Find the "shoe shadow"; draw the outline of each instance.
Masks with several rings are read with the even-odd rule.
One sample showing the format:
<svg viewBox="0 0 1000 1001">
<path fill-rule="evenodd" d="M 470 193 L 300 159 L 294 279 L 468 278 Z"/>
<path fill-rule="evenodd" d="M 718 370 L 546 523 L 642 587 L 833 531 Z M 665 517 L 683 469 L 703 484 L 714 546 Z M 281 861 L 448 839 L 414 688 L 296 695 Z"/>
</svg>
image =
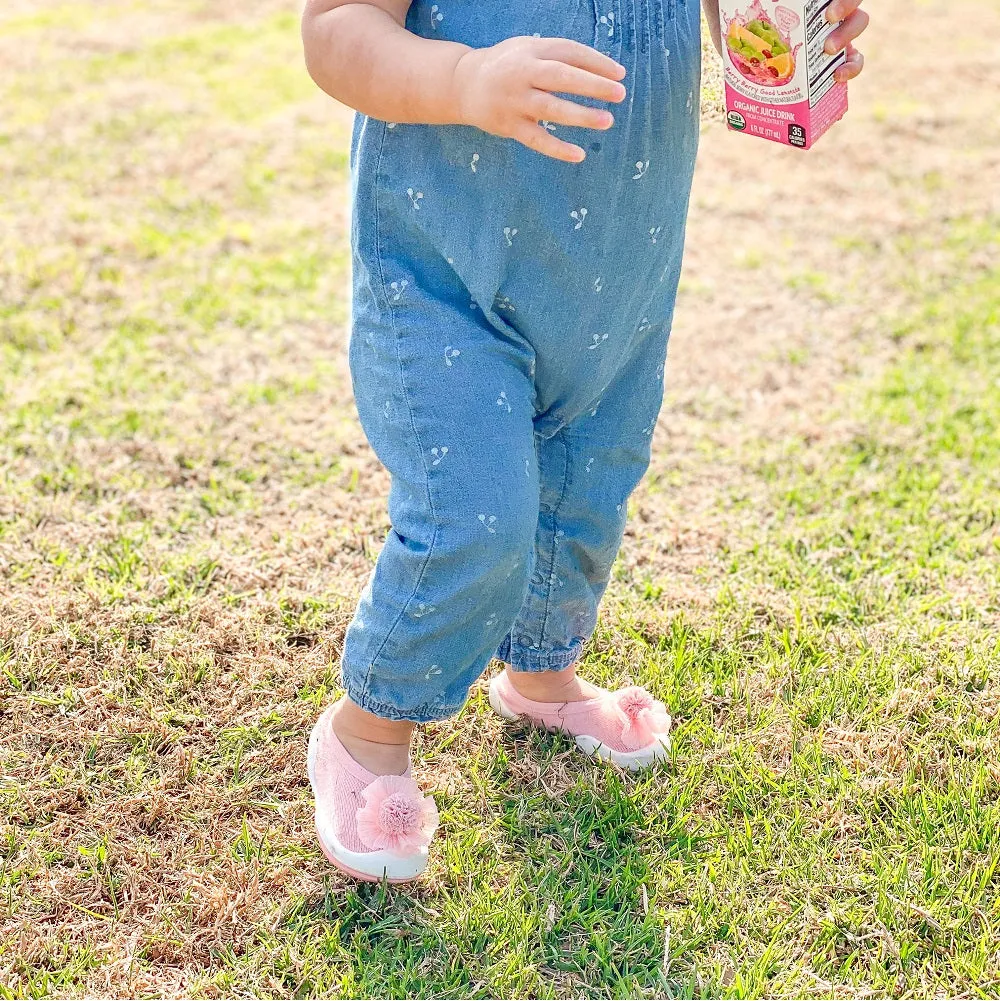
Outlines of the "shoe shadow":
<svg viewBox="0 0 1000 1001">
<path fill-rule="evenodd" d="M 567 738 L 518 723 L 481 723 L 479 715 L 455 772 L 449 776 L 432 767 L 442 824 L 428 870 L 420 880 L 408 885 L 353 884 L 332 873 L 321 892 L 301 901 L 284 917 L 282 939 L 303 943 L 324 961 L 302 965 L 317 972 L 296 982 L 295 992 L 358 997 L 623 997 L 675 995 L 678 989 L 662 980 L 666 917 L 652 902 L 657 895 L 665 859 L 680 871 L 690 866 L 698 846 L 685 830 L 684 817 L 663 800 L 662 790 L 670 784 L 669 765 L 637 776 L 583 756 Z M 440 742 L 453 758 L 456 745 L 443 727 Z M 435 752 L 432 738 L 423 745 L 432 763 Z"/>
</svg>

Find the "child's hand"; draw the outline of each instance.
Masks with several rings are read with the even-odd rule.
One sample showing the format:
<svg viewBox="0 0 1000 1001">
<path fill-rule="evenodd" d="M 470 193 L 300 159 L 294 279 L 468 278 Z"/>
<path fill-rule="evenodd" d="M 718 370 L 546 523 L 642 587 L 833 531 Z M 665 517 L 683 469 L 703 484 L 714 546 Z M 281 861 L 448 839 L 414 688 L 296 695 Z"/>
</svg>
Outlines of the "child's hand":
<svg viewBox="0 0 1000 1001">
<path fill-rule="evenodd" d="M 468 50 L 456 64 L 454 79 L 461 121 L 497 135 L 514 139 L 544 155 L 568 162 L 581 162 L 586 154 L 580 146 L 558 139 L 538 122 L 605 130 L 614 124 L 612 112 L 588 107 L 555 95 L 565 93 L 616 103 L 625 99 L 626 89 L 620 82 L 627 72 L 623 66 L 592 48 L 572 40 L 555 38 L 515 37 L 488 48 Z"/>
<path fill-rule="evenodd" d="M 870 20 L 868 14 L 859 8 L 862 0 L 837 0 L 828 9 L 827 16 L 829 20 L 842 22 L 838 28 L 832 33 L 826 43 L 826 52 L 833 54 L 845 48 L 847 52 L 847 62 L 835 71 L 835 77 L 838 82 L 845 82 L 857 77 L 864 67 L 864 57 L 852 44 L 867 28 Z"/>
</svg>

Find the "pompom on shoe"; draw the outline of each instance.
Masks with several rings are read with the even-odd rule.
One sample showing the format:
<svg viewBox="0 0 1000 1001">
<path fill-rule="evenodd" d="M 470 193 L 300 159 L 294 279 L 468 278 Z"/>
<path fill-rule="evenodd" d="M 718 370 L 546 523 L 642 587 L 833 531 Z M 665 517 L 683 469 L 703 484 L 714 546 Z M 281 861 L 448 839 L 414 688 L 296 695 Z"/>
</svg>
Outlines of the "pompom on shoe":
<svg viewBox="0 0 1000 1001">
<path fill-rule="evenodd" d="M 414 880 L 424 871 L 428 860 L 428 849 L 438 825 L 438 812 L 432 797 L 423 794 L 411 775 L 409 765 L 404 775 L 377 776 L 355 761 L 332 728 L 332 707 L 324 712 L 313 728 L 309 741 L 308 772 L 316 803 L 316 829 L 321 848 L 329 860 L 344 873 L 364 881 L 400 883 Z"/>
<path fill-rule="evenodd" d="M 561 732 L 572 738 L 582 751 L 634 771 L 649 767 L 668 756 L 670 719 L 664 706 L 644 688 L 631 686 L 616 692 L 607 692 L 582 701 L 559 703 L 538 702 L 520 695 L 504 672 L 491 679 L 489 686 L 489 700 L 493 709 L 505 719 L 514 720 L 524 716 L 548 730 Z"/>
</svg>

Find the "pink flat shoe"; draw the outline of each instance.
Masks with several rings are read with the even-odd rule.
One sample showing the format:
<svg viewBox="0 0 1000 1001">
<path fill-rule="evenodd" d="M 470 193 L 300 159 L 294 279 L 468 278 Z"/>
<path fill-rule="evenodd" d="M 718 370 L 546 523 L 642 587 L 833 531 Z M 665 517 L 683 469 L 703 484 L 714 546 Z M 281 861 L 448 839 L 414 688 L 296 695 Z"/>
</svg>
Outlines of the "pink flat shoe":
<svg viewBox="0 0 1000 1001">
<path fill-rule="evenodd" d="M 656 700 L 643 688 L 634 686 L 578 702 L 558 703 L 537 702 L 520 695 L 503 672 L 492 679 L 489 685 L 489 701 L 494 710 L 505 719 L 512 720 L 525 716 L 550 731 L 559 731 L 573 738 L 582 751 L 635 771 L 648 767 L 668 756 L 670 719 L 662 703 Z"/>
<path fill-rule="evenodd" d="M 428 848 L 438 824 L 438 813 L 433 798 L 423 794 L 411 776 L 409 765 L 404 775 L 377 776 L 356 762 L 333 731 L 331 706 L 320 716 L 309 737 L 308 772 L 316 803 L 316 829 L 320 844 L 327 858 L 344 873 L 365 881 L 405 882 L 420 876 L 427 864 Z"/>
</svg>

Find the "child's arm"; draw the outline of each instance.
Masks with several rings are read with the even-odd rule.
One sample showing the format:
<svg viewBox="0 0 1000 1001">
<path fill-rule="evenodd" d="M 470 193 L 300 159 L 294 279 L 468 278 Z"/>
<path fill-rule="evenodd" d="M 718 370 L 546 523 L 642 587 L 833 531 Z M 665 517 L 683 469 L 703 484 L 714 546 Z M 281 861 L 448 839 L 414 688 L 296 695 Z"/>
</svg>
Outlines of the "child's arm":
<svg viewBox="0 0 1000 1001">
<path fill-rule="evenodd" d="M 703 0 L 703 8 L 710 31 L 713 42 L 718 52 L 722 55 L 722 47 L 719 4 L 719 0 Z"/>
<path fill-rule="evenodd" d="M 302 27 L 307 68 L 315 82 L 330 96 L 370 116 L 387 121 L 432 124 L 466 124 L 516 140 L 546 155 L 574 163 L 585 159 L 583 148 L 558 139 L 537 123 L 542 120 L 558 124 L 597 129 L 609 129 L 615 120 L 609 111 L 585 107 L 555 95 L 565 93 L 618 103 L 625 98 L 624 68 L 610 58 L 585 45 L 567 39 L 518 37 L 485 49 L 473 49 L 458 43 L 422 38 L 404 29 L 411 0 L 307 0 Z"/>
</svg>

